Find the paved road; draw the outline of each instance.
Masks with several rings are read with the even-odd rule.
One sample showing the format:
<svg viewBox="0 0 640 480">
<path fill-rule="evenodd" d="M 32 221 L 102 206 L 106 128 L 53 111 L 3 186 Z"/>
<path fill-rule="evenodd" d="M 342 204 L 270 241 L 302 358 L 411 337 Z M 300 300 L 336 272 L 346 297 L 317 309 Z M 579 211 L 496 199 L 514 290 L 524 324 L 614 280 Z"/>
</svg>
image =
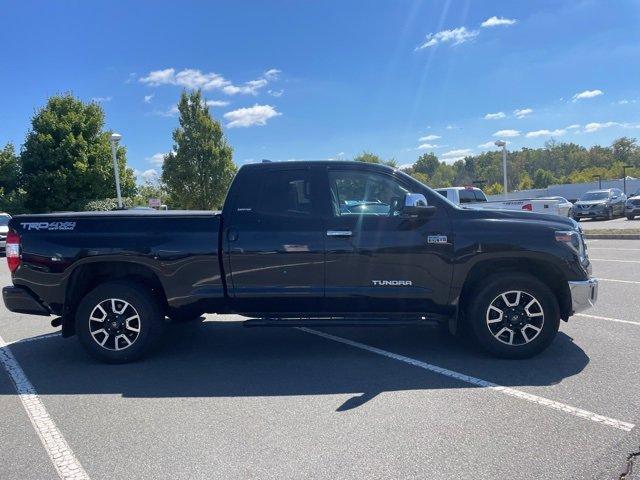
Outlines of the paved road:
<svg viewBox="0 0 640 480">
<path fill-rule="evenodd" d="M 627 220 L 625 216 L 621 218 L 617 218 L 610 220 L 586 219 L 582 219 L 580 223 L 583 229 L 586 230 L 613 229 L 627 230 L 630 229 L 640 229 L 640 217 L 637 217 L 633 220 Z"/>
<path fill-rule="evenodd" d="M 519 361 L 495 360 L 429 327 L 298 329 L 244 329 L 238 316 L 207 316 L 205 320 L 171 327 L 158 351 L 147 360 L 129 365 L 107 366 L 88 359 L 75 340 L 50 336 L 24 341 L 53 331 L 44 318 L 14 315 L 0 306 L 0 337 L 13 343 L 8 347 L 79 464 L 90 478 L 240 478 L 447 478 L 470 479 L 520 478 L 617 478 L 626 455 L 640 448 L 640 319 L 637 306 L 640 295 L 640 241 L 595 241 L 589 242 L 595 273 L 603 279 L 598 307 L 562 325 L 560 335 L 548 350 L 534 359 Z M 5 369 L 0 368 L 0 478 L 41 479 L 58 475 L 26 412 Z M 10 281 L 5 265 L 0 267 L 0 285 Z"/>
</svg>

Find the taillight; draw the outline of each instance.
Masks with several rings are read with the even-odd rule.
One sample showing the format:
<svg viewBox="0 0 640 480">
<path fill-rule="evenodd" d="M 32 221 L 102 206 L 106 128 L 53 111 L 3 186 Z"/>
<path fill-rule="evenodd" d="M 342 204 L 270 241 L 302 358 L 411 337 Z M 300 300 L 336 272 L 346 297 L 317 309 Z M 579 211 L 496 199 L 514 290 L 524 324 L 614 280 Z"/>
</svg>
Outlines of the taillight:
<svg viewBox="0 0 640 480">
<path fill-rule="evenodd" d="M 533 210 L 532 205 L 533 204 L 527 203 L 522 206 L 522 210 L 531 211 Z"/>
<path fill-rule="evenodd" d="M 6 240 L 6 255 L 8 266 L 10 271 L 13 272 L 17 269 L 20 264 L 20 238 L 18 234 L 12 231 L 9 231 Z"/>
</svg>

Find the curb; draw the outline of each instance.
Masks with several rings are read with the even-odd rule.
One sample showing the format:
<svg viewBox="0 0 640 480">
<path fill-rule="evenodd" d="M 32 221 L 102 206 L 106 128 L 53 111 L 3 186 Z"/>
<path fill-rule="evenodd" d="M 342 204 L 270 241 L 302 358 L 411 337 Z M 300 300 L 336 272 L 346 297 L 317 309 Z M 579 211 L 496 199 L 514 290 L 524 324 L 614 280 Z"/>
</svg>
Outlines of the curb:
<svg viewBox="0 0 640 480">
<path fill-rule="evenodd" d="M 640 240 L 640 234 L 622 234 L 614 233 L 610 234 L 598 233 L 592 233 L 584 232 L 585 237 L 588 239 L 606 239 L 629 240 Z"/>
</svg>

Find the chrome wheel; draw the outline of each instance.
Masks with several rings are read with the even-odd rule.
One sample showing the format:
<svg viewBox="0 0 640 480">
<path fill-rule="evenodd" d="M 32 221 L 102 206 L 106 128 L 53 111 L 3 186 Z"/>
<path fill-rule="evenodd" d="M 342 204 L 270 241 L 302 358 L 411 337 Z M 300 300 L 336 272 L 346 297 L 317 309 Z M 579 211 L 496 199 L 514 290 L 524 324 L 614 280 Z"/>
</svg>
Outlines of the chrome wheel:
<svg viewBox="0 0 640 480">
<path fill-rule="evenodd" d="M 493 299 L 486 312 L 486 323 L 489 330 L 496 339 L 504 344 L 516 346 L 526 344 L 534 340 L 542 330 L 544 322 L 544 312 L 540 303 L 535 297 L 524 291 L 515 290 L 502 293 Z"/>
<path fill-rule="evenodd" d="M 130 347 L 139 338 L 141 327 L 140 317 L 136 309 L 129 303 L 123 300 L 114 298 L 110 298 L 99 303 L 94 307 L 89 316 L 89 331 L 94 341 L 103 348 L 107 350 L 120 351 Z"/>
</svg>

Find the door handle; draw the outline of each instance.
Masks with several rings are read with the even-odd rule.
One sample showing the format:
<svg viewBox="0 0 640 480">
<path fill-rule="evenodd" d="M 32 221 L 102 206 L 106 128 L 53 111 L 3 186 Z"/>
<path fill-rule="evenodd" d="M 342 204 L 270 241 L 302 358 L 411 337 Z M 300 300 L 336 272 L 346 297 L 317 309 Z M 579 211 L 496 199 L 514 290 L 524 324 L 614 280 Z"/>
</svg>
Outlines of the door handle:
<svg viewBox="0 0 640 480">
<path fill-rule="evenodd" d="M 353 235 L 352 231 L 348 230 L 329 230 L 325 233 L 330 237 L 350 237 Z"/>
</svg>

